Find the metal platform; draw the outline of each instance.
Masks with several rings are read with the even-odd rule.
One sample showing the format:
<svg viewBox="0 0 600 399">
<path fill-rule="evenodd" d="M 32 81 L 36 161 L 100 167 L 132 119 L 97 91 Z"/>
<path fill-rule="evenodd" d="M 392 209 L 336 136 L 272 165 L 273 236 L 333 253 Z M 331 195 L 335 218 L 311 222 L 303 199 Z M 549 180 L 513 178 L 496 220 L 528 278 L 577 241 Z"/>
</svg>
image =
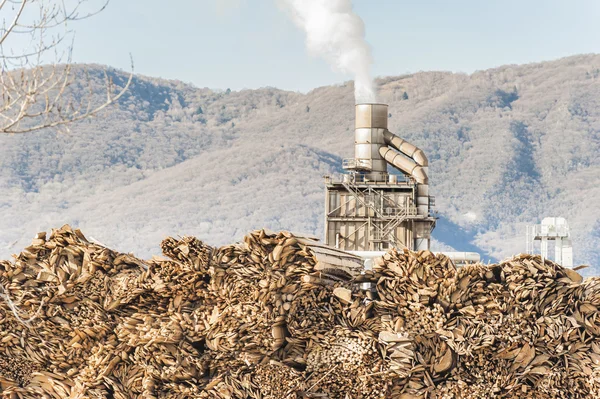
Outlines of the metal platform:
<svg viewBox="0 0 600 399">
<path fill-rule="evenodd" d="M 416 238 L 429 241 L 431 230 L 435 227 L 436 218 L 428 215 L 419 214 L 416 204 L 416 186 L 415 182 L 393 179 L 381 180 L 366 178 L 362 175 L 344 175 L 342 179 L 325 178 L 326 188 L 325 239 L 327 244 L 344 250 L 361 251 L 383 251 L 393 248 L 402 248 L 417 249 Z"/>
<path fill-rule="evenodd" d="M 535 242 L 540 241 L 540 252 L 543 259 L 548 259 L 549 253 L 548 241 L 554 241 L 554 261 L 559 264 L 565 267 L 573 268 L 573 253 L 572 244 L 570 236 L 570 229 L 566 220 L 561 217 L 548 217 L 543 219 L 541 224 L 537 225 L 531 225 L 527 226 L 526 235 L 526 252 L 532 255 L 535 251 Z"/>
</svg>

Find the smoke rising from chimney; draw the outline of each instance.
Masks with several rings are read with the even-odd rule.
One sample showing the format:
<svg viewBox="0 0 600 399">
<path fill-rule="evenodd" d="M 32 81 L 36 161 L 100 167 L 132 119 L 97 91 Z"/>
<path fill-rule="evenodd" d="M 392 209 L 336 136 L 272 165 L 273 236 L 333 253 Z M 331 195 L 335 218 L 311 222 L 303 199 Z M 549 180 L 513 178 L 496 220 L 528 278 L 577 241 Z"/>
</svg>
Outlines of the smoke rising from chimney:
<svg viewBox="0 0 600 399">
<path fill-rule="evenodd" d="M 365 33 L 364 24 L 361 18 L 353 12 L 351 0 L 279 0 L 290 14 L 295 24 L 306 32 L 306 43 L 309 53 L 323 57 L 332 67 L 336 71 L 353 75 L 355 82 L 355 98 L 357 103 L 371 103 L 376 101 L 376 97 L 370 70 L 373 61 L 370 47 L 365 40 Z"/>
</svg>

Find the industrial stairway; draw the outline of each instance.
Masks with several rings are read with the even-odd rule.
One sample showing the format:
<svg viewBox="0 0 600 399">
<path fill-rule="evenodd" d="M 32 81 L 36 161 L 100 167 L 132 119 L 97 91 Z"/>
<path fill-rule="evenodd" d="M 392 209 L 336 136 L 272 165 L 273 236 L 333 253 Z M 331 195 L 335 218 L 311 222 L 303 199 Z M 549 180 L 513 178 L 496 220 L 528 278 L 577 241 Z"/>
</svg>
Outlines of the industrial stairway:
<svg viewBox="0 0 600 399">
<path fill-rule="evenodd" d="M 384 195 L 368 187 L 364 191 L 359 189 L 354 183 L 345 181 L 341 183 L 345 189 L 355 198 L 357 202 L 363 205 L 367 211 L 367 216 L 371 225 L 375 229 L 369 241 L 373 249 L 379 249 L 379 243 L 388 243 L 390 248 L 397 247 L 398 240 L 395 234 L 395 230 L 401 223 L 405 221 L 408 215 L 407 209 L 403 207 L 385 207 L 386 201 L 390 201 Z M 373 212 L 374 217 L 372 219 L 368 210 Z"/>
</svg>

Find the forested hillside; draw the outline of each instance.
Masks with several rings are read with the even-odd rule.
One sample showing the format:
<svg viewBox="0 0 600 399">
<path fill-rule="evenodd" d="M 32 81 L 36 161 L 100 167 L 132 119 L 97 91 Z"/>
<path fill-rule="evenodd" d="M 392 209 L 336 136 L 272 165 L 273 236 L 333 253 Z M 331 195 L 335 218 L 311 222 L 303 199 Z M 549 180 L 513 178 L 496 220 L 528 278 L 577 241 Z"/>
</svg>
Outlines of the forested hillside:
<svg viewBox="0 0 600 399">
<path fill-rule="evenodd" d="M 238 91 L 201 89 L 185 83 L 138 76 L 119 106 L 96 118 L 74 124 L 69 134 L 48 132 L 0 138 L 0 257 L 5 258 L 27 245 L 36 232 L 70 223 L 81 228 L 101 243 L 145 257 L 159 253 L 158 243 L 167 235 L 195 235 L 213 245 L 237 241 L 248 231 L 257 228 L 284 229 L 321 235 L 323 224 L 323 174 L 340 173 L 341 159 L 352 156 L 354 104 L 352 84 L 324 87 L 302 94 L 270 88 Z M 439 72 L 428 72 L 378 79 L 379 101 L 390 104 L 390 130 L 424 149 L 430 160 L 430 180 L 440 218 L 436 246 L 478 251 L 497 260 L 525 250 L 525 226 L 548 216 L 566 216 L 572 228 L 575 262 L 600 265 L 600 55 L 585 55 L 537 64 L 501 67 L 468 75 Z M 104 95 L 101 67 L 89 65 L 92 78 L 97 79 L 98 98 Z M 127 75 L 113 70 L 115 82 L 123 84 Z"/>
</svg>

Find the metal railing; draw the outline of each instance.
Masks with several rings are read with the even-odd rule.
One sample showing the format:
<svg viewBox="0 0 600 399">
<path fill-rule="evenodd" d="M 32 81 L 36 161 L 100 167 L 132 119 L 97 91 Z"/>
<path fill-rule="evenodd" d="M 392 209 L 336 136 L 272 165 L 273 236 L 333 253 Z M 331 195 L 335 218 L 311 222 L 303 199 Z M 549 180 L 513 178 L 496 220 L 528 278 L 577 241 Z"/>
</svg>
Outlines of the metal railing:
<svg viewBox="0 0 600 399">
<path fill-rule="evenodd" d="M 346 182 L 342 182 L 342 184 L 350 194 L 354 196 L 358 202 L 362 204 L 366 209 L 372 209 L 377 217 L 382 217 L 379 211 L 378 207 L 375 206 L 374 202 L 370 202 L 368 199 L 369 195 L 361 191 L 350 183 Z"/>
<path fill-rule="evenodd" d="M 385 236 L 390 234 L 394 232 L 398 225 L 402 223 L 406 218 L 406 213 L 404 209 L 400 212 L 400 213 L 396 214 L 394 218 L 388 223 L 384 226 L 383 231 L 383 235 Z"/>
<path fill-rule="evenodd" d="M 372 168 L 372 161 L 370 160 L 358 159 L 351 158 L 349 159 L 343 159 L 342 161 L 342 165 L 343 169 L 366 170 L 371 170 Z"/>
<path fill-rule="evenodd" d="M 400 215 L 409 216 L 413 216 L 417 215 L 417 208 L 413 206 L 410 206 L 406 207 L 385 207 L 383 208 L 383 212 L 384 216 L 395 216 Z"/>
<path fill-rule="evenodd" d="M 360 174 L 354 174 L 349 176 L 352 183 L 388 183 L 388 181 L 387 176 L 383 175 L 379 178 L 377 178 L 377 175 L 373 176 L 372 175 L 367 177 L 366 175 Z"/>
<path fill-rule="evenodd" d="M 373 192 L 370 187 L 366 192 L 359 189 L 349 182 L 342 182 L 343 185 L 349 193 L 353 195 L 360 204 L 361 202 L 366 209 L 371 209 L 377 217 L 384 218 L 381 207 L 375 205 L 376 200 Z M 374 229 L 373 236 L 370 241 L 377 240 L 376 236 L 388 240 L 392 246 L 397 240 L 392 228 L 390 231 L 386 231 L 386 227 L 402 216 L 397 216 L 384 226 L 382 226 L 377 223 L 373 224 Z M 372 198 L 372 201 L 367 201 L 367 197 Z"/>
<path fill-rule="evenodd" d="M 528 236 L 532 238 L 539 237 L 569 237 L 570 235 L 568 226 L 560 225 L 531 225 L 527 226 L 528 230 Z"/>
</svg>

